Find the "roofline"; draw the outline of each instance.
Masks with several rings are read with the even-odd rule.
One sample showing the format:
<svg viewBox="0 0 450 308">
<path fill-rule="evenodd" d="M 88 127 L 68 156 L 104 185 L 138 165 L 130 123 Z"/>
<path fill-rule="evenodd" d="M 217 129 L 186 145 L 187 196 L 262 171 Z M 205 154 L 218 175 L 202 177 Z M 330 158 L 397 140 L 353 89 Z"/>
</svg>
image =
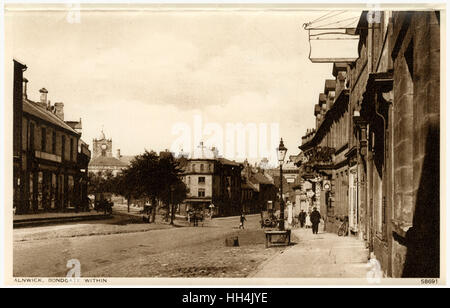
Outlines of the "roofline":
<svg viewBox="0 0 450 308">
<path fill-rule="evenodd" d="M 58 125 L 48 121 L 35 115 L 29 113 L 25 111 L 23 111 L 23 114 L 25 114 L 29 117 L 40 120 L 41 121 L 46 123 L 47 125 L 52 126 L 69 133 L 80 138 L 81 138 L 81 133 L 77 133 L 76 131 L 73 131 Z"/>
</svg>

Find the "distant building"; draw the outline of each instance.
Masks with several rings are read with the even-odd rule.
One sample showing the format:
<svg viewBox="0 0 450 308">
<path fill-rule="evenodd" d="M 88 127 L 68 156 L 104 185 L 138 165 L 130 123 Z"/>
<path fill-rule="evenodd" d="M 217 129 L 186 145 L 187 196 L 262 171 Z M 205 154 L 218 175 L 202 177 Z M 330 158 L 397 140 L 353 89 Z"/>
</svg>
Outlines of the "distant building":
<svg viewBox="0 0 450 308">
<path fill-rule="evenodd" d="M 107 139 L 102 129 L 100 136 L 93 140 L 93 158 L 89 165 L 90 172 L 97 174 L 105 174 L 105 172 L 110 172 L 114 175 L 116 175 L 129 165 L 134 156 L 124 156 L 120 154 L 120 149 L 118 149 L 115 157 L 113 156 L 112 147 L 112 139 Z"/>
<path fill-rule="evenodd" d="M 277 198 L 277 190 L 273 180 L 264 169 L 256 167 L 252 167 L 247 160 L 244 163 L 242 173 L 242 208 L 245 213 L 259 213 L 263 210 L 267 210 L 267 206 L 269 202 L 273 205 Z"/>
<path fill-rule="evenodd" d="M 64 122 L 64 104 L 60 102 L 53 104 L 48 99 L 48 92 L 44 87 L 40 91 L 40 100 L 36 102 L 29 99 L 27 93 L 27 79 L 22 76 L 27 67 L 14 59 L 14 130 L 14 162 L 13 167 L 14 177 L 13 205 L 16 210 L 16 214 L 74 210 L 84 210 L 88 209 L 87 188 L 87 172 L 91 154 L 87 144 L 81 140 L 81 121 Z"/>
<path fill-rule="evenodd" d="M 288 183 L 293 184 L 299 176 L 299 169 L 297 165 L 295 164 L 298 160 L 298 156 L 296 155 L 291 155 L 287 161 L 283 164 L 283 175 Z M 272 176 L 276 176 L 280 174 L 280 171 L 279 166 L 276 168 L 271 168 L 266 171 Z M 263 159 L 260 165 L 264 165 L 264 159 Z"/>
<path fill-rule="evenodd" d="M 186 159 L 183 165 L 184 172 L 183 175 L 183 180 L 186 185 L 188 190 L 187 197 L 184 204 L 180 208 L 180 214 L 186 214 L 189 209 L 199 209 L 206 210 L 211 209 L 216 216 L 223 216 L 238 215 L 242 212 L 241 199 L 241 172 L 243 165 L 239 163 L 222 158 L 215 158 L 214 149 L 208 154 L 205 152 L 211 150 L 202 149 L 201 154 L 196 158 Z M 203 158 L 205 157 L 213 157 L 211 158 Z"/>
</svg>

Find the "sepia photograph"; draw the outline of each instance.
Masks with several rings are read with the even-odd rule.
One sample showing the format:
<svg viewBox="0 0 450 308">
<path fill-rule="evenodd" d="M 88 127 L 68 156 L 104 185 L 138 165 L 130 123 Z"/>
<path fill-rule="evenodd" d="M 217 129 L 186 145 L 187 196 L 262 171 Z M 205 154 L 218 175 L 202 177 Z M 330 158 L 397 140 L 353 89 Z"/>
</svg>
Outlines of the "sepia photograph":
<svg viewBox="0 0 450 308">
<path fill-rule="evenodd" d="M 438 3 L 425 6 L 368 4 L 256 4 L 58 3 L 48 4 L 4 3 L 4 73 L 3 191 L 5 238 L 4 280 L 12 285 L 113 285 L 117 284 L 180 285 L 327 285 L 353 284 L 365 286 L 401 284 L 412 285 L 442 285 L 446 283 L 445 185 L 441 122 L 445 132 L 445 6 Z M 182 302 L 216 302 L 230 298 L 201 297 L 187 292 Z M 255 303 L 263 301 L 264 294 L 253 294 Z"/>
</svg>

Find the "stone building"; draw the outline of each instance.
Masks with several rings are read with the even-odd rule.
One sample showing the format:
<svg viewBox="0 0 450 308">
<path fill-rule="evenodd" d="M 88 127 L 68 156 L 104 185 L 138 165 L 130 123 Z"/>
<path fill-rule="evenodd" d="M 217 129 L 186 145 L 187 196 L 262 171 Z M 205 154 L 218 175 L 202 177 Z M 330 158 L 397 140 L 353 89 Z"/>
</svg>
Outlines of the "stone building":
<svg viewBox="0 0 450 308">
<path fill-rule="evenodd" d="M 187 197 L 184 205 L 181 206 L 180 213 L 184 214 L 190 209 L 199 209 L 204 210 L 213 209 L 214 216 L 225 216 L 238 215 L 242 212 L 241 197 L 241 176 L 242 164 L 222 158 L 210 159 L 205 159 L 200 158 L 196 159 L 189 159 L 184 167 L 183 180 L 188 189 Z M 210 207 L 212 203 L 214 207 Z"/>
<path fill-rule="evenodd" d="M 181 215 L 186 215 L 187 211 L 191 209 L 206 210 L 211 210 L 214 216 L 224 216 L 239 215 L 242 211 L 242 183 L 241 172 L 243 168 L 242 164 L 223 158 L 219 157 L 216 148 L 208 149 L 201 143 L 199 147 L 200 151 L 194 152 L 189 159 L 183 158 L 182 168 L 183 170 L 183 181 L 187 188 L 187 197 L 184 203 L 180 206 L 179 211 Z"/>
<path fill-rule="evenodd" d="M 88 210 L 87 187 L 87 180 L 88 165 L 91 154 L 87 144 L 81 140 L 81 121 L 64 122 L 64 104 L 60 102 L 53 104 L 48 99 L 48 92 L 44 87 L 40 91 L 40 101 L 34 101 L 28 98 L 27 89 L 27 80 L 22 73 L 28 68 L 23 64 L 14 60 L 14 121 L 13 125 L 14 137 L 14 185 L 13 204 L 16 214 L 76 210 Z"/>
<path fill-rule="evenodd" d="M 130 163 L 134 156 L 125 156 L 121 155 L 120 149 L 118 149 L 115 158 L 113 155 L 112 138 L 107 139 L 102 129 L 100 136 L 97 138 L 93 139 L 93 157 L 89 165 L 90 172 L 97 174 L 104 174 L 107 172 L 111 172 L 114 176 L 121 172 L 124 168 L 128 167 Z"/>
<path fill-rule="evenodd" d="M 303 166 L 302 175 L 303 181 L 310 183 L 312 204 L 318 208 L 325 219 L 325 229 L 330 232 L 336 232 L 339 227 L 349 216 L 349 180 L 351 180 L 350 168 L 348 156 L 349 149 L 348 144 L 348 134 L 349 114 L 348 110 L 349 96 L 349 91 L 346 86 L 347 65 L 339 63 L 333 65 L 333 74 L 335 80 L 330 79 L 325 81 L 323 93 L 319 94 L 319 100 L 314 109 L 314 114 L 316 118 L 316 127 L 305 135 L 299 148 L 303 151 L 305 162 L 299 161 Z M 357 232 L 351 222 L 351 232 Z"/>
<path fill-rule="evenodd" d="M 242 174 L 242 210 L 246 213 L 259 213 L 263 210 L 267 210 L 267 206 L 269 203 L 273 205 L 277 198 L 277 189 L 272 178 L 267 171 L 259 167 L 254 167 L 246 160 L 243 165 Z"/>
<path fill-rule="evenodd" d="M 439 245 L 440 235 L 439 149 L 440 109 L 440 12 L 392 12 L 386 11 L 375 14 L 380 18 L 368 18 L 367 12 L 363 12 L 355 32 L 359 37 L 358 51 L 359 57 L 353 62 L 342 64 L 342 72 L 346 72 L 345 83 L 348 100 L 346 111 L 342 110 L 346 125 L 343 144 L 347 143 L 341 171 L 336 168 L 341 160 L 338 148 L 332 147 L 330 158 L 320 157 L 319 161 L 312 164 L 302 163 L 302 168 L 317 170 L 328 159 L 332 168 L 330 196 L 323 201 L 336 212 L 348 215 L 351 231 L 365 241 L 370 251 L 379 261 L 386 277 L 439 277 L 440 253 Z M 304 136 L 301 148 L 314 154 L 323 150 L 323 144 L 313 141 L 321 136 L 321 126 Z M 339 185 L 349 192 L 339 199 Z M 335 112 L 328 110 L 324 117 L 338 118 Z M 336 143 L 336 136 L 330 132 L 331 139 Z M 332 108 L 337 104 L 339 93 L 336 98 Z M 303 170 L 304 175 L 312 170 Z"/>
</svg>

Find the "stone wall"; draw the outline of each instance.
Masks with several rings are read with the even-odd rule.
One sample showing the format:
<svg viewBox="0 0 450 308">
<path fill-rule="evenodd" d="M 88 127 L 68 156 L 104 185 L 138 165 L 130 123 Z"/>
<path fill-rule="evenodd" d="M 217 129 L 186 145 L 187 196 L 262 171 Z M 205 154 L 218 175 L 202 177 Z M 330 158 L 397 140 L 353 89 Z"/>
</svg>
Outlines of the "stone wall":
<svg viewBox="0 0 450 308">
<path fill-rule="evenodd" d="M 439 273 L 439 143 L 440 109 L 440 30 L 439 15 L 434 12 L 416 12 L 407 16 L 398 13 L 394 13 L 394 42 L 393 50 L 394 66 L 394 116 L 396 120 L 394 128 L 394 183 L 395 187 L 394 230 L 395 241 L 393 245 L 393 275 L 407 277 L 436 277 Z"/>
</svg>

